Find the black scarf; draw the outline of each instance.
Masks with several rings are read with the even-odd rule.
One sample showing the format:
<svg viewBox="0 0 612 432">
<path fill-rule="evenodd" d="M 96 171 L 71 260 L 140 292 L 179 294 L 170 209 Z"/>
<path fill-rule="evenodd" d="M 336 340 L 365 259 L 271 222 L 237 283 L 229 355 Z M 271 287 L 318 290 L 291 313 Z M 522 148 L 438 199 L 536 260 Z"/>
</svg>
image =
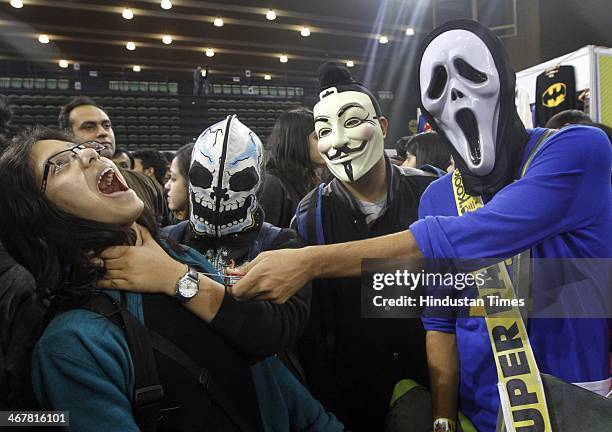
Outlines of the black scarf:
<svg viewBox="0 0 612 432">
<path fill-rule="evenodd" d="M 228 263 L 232 259 L 238 266 L 249 260 L 249 252 L 252 246 L 257 239 L 263 222 L 263 210 L 258 206 L 254 218 L 255 226 L 245 231 L 237 233 L 233 233 L 219 238 L 199 235 L 195 233 L 190 223 L 185 233 L 184 244 L 194 249 L 205 255 L 210 249 L 216 252 L 222 249 L 227 250 L 228 254 L 226 258 Z"/>
</svg>

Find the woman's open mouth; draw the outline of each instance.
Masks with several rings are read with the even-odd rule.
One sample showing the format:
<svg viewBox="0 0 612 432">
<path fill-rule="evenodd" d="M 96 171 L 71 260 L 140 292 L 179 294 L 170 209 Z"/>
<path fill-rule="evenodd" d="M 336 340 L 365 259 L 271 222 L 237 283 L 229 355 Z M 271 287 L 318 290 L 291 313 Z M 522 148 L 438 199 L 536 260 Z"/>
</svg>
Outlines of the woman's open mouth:
<svg viewBox="0 0 612 432">
<path fill-rule="evenodd" d="M 110 195 L 117 192 L 124 192 L 130 190 L 116 174 L 113 168 L 109 167 L 102 171 L 98 179 L 98 188 L 101 193 L 106 195 Z"/>
</svg>

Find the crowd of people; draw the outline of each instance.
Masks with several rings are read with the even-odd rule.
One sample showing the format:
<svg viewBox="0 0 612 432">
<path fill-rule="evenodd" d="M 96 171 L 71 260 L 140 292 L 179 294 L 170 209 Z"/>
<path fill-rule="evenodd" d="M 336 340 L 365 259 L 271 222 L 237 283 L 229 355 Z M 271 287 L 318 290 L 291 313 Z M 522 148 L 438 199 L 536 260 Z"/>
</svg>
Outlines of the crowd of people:
<svg viewBox="0 0 612 432">
<path fill-rule="evenodd" d="M 434 131 L 404 137 L 396 143 L 397 157 L 386 156 L 385 143 L 389 122 L 373 93 L 340 65 L 326 62 L 319 70 L 320 96 L 313 109 L 295 108 L 280 115 L 265 145 L 235 114 L 204 129 L 198 138 L 175 152 L 127 151 L 116 144 L 111 118 L 91 97 L 75 97 L 59 111 L 57 131 L 42 127 L 14 128 L 6 99 L 0 99 L 1 142 L 0 163 L 0 383 L 0 410 L 37 410 L 70 411 L 70 427 L 76 431 L 199 430 L 224 431 L 303 431 L 496 430 L 499 421 L 545 431 L 565 418 L 546 409 L 521 416 L 514 399 L 527 388 L 502 391 L 484 317 L 362 318 L 362 258 L 400 258 L 419 266 L 426 259 L 494 258 L 506 260 L 528 249 L 538 258 L 612 258 L 611 142 L 608 136 L 585 119 L 559 118 L 558 132 L 523 128 L 514 106 L 514 76 L 500 41 L 481 25 L 463 21 L 444 25 L 426 38 L 418 58 L 418 90 L 421 107 Z M 585 320 L 564 318 L 532 320 L 526 328 L 539 370 L 603 396 L 611 389 L 609 320 L 600 316 Z M 426 404 L 397 404 L 411 389 L 399 385 L 407 378 L 426 388 Z M 463 194 L 475 205 L 463 211 L 457 196 Z M 612 419 L 596 413 L 591 424 Z M 546 394 L 549 410 L 556 409 L 550 394 Z M 509 393 L 512 406 L 500 410 Z M 498 117 L 491 119 L 492 106 L 499 106 Z"/>
</svg>

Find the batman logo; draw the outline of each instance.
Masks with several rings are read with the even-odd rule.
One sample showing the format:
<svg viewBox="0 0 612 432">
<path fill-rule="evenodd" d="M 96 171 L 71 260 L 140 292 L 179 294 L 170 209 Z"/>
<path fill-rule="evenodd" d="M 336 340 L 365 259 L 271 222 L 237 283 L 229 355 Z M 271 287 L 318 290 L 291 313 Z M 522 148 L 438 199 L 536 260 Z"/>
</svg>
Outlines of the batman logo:
<svg viewBox="0 0 612 432">
<path fill-rule="evenodd" d="M 550 86 L 542 95 L 542 104 L 544 107 L 551 108 L 558 106 L 566 100 L 566 85 L 563 83 L 555 83 Z"/>
</svg>

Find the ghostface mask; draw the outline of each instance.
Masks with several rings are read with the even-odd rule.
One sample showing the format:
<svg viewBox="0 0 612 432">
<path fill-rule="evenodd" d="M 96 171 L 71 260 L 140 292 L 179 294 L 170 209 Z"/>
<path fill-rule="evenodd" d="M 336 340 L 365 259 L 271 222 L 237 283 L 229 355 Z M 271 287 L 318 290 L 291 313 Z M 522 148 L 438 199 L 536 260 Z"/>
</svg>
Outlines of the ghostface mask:
<svg viewBox="0 0 612 432">
<path fill-rule="evenodd" d="M 354 81 L 346 69 L 332 63 L 327 63 L 321 68 L 320 75 L 321 89 L 320 100 L 314 107 L 315 130 L 318 138 L 318 150 L 322 154 L 327 165 L 334 176 L 345 182 L 357 181 L 370 170 L 384 156 L 384 135 L 379 121 L 380 115 L 380 109 L 375 99 L 365 87 Z"/>
<path fill-rule="evenodd" d="M 434 129 L 445 138 L 451 149 L 456 164 L 461 173 L 468 192 L 473 195 L 492 195 L 515 178 L 528 136 L 516 112 L 514 101 L 515 76 L 501 42 L 486 28 L 475 22 L 462 20 L 449 22 L 433 31 L 423 43 L 418 68 L 418 91 L 421 109 Z"/>
<path fill-rule="evenodd" d="M 191 210 L 190 221 L 196 235 L 211 237 L 222 237 L 226 235 L 245 231 L 255 226 L 258 204 L 256 195 L 261 183 L 262 147 L 260 139 L 235 116 L 228 116 L 226 119 L 206 129 L 199 137 L 194 146 L 189 173 L 189 186 Z"/>
</svg>

